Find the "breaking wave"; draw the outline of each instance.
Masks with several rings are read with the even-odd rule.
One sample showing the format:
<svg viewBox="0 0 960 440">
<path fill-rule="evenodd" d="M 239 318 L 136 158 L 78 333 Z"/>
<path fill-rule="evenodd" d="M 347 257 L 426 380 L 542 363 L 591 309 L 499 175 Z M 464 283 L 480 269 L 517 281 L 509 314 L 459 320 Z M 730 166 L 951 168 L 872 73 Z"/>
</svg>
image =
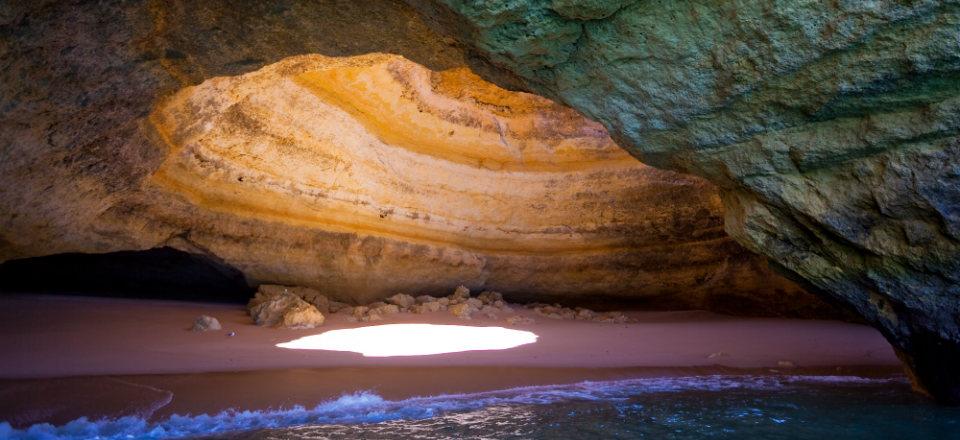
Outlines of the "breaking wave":
<svg viewBox="0 0 960 440">
<path fill-rule="evenodd" d="M 61 426 L 36 424 L 24 429 L 14 429 L 8 422 L 0 422 L 0 439 L 41 439 L 46 440 L 75 439 L 167 439 L 241 431 L 309 425 L 319 425 L 375 423 L 393 420 L 429 418 L 448 413 L 469 411 L 492 406 L 529 405 L 543 405 L 567 401 L 616 401 L 643 394 L 692 391 L 757 390 L 777 390 L 816 384 L 872 385 L 904 381 L 898 378 L 875 379 L 852 376 L 755 376 L 714 375 L 702 376 L 633 379 L 613 381 L 589 381 L 566 385 L 535 386 L 469 394 L 455 394 L 413 398 L 391 401 L 371 392 L 354 393 L 308 408 L 298 406 L 287 409 L 253 411 L 231 410 L 211 415 L 175 415 L 154 423 L 138 417 L 98 420 L 80 418 Z"/>
</svg>

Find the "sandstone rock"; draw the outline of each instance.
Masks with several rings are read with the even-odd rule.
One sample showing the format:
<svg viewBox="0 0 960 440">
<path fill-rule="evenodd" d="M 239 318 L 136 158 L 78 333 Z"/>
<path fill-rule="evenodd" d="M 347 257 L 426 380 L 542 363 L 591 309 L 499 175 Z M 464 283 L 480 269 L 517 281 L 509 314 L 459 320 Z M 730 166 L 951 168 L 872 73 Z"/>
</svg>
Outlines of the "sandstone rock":
<svg viewBox="0 0 960 440">
<path fill-rule="evenodd" d="M 10 104 L 0 137 L 10 143 L 0 167 L 0 212 L 10 213 L 0 232 L 0 260 L 73 252 L 93 253 L 170 246 L 214 259 L 259 282 L 320 288 L 325 296 L 362 304 L 401 291 L 434 292 L 455 282 L 534 296 L 639 295 L 699 309 L 734 303 L 740 312 L 769 314 L 800 309 L 790 302 L 812 303 L 794 284 L 772 276 L 764 261 L 752 256 L 723 234 L 718 190 L 702 180 L 643 166 L 619 148 L 600 125 L 546 98 L 496 87 L 464 67 L 457 48 L 440 43 L 412 12 L 397 2 L 353 2 L 342 10 L 372 10 L 349 32 L 341 11 L 325 3 L 297 2 L 287 21 L 270 12 L 248 17 L 246 10 L 262 11 L 264 4 L 243 0 L 240 8 L 216 0 L 186 5 L 132 3 L 85 3 L 77 6 L 19 1 L 7 17 L 75 17 L 76 28 L 51 31 L 41 19 L 18 22 L 9 57 L 24 62 L 0 73 L 0 100 Z M 316 29 L 329 27 L 345 34 L 317 36 Z M 405 24 L 370 35 L 383 22 Z M 44 86 L 53 82 L 23 78 L 58 78 L 64 87 Z M 201 29 L 216 29 L 219 37 L 197 36 Z M 369 53 L 353 57 L 303 55 L 315 52 L 339 55 Z M 153 22 L 164 23 L 162 32 L 147 32 Z M 731 296 L 755 301 L 713 301 Z M 343 42 L 347 34 L 368 40 Z M 106 23 L 95 17 L 119 17 Z"/>
<path fill-rule="evenodd" d="M 376 313 L 382 316 L 384 315 L 388 315 L 400 313 L 401 311 L 400 307 L 394 304 L 385 304 L 375 307 L 371 307 L 370 313 Z"/>
<path fill-rule="evenodd" d="M 576 316 L 575 314 L 575 319 L 580 320 L 590 320 L 595 319 L 596 313 L 589 309 L 579 307 L 575 309 Z"/>
<path fill-rule="evenodd" d="M 572 309 L 555 304 L 556 305 L 538 305 L 534 307 L 534 311 L 539 315 L 553 319 L 576 319 L 576 312 Z"/>
<path fill-rule="evenodd" d="M 293 329 L 308 329 L 320 326 L 324 323 L 325 319 L 324 315 L 317 310 L 314 306 L 304 301 L 297 304 L 293 305 L 285 310 L 278 325 L 282 327 Z"/>
<path fill-rule="evenodd" d="M 501 293 L 493 291 L 485 291 L 480 293 L 477 297 L 483 304 L 487 305 L 491 305 L 497 302 L 503 302 L 503 298 Z"/>
<path fill-rule="evenodd" d="M 426 303 L 436 302 L 440 299 L 430 295 L 421 295 L 416 297 L 416 299 L 417 303 L 421 304 Z"/>
<path fill-rule="evenodd" d="M 408 308 L 412 306 L 418 302 L 413 296 L 407 294 L 399 293 L 390 297 L 385 300 L 389 303 L 394 304 L 402 308 Z"/>
<path fill-rule="evenodd" d="M 191 331 L 203 332 L 207 331 L 216 330 L 220 330 L 222 329 L 221 325 L 217 319 L 211 316 L 205 315 L 199 315 L 194 322 L 191 328 Z"/>
<path fill-rule="evenodd" d="M 265 288 L 261 287 L 254 298 L 248 303 L 248 309 L 256 324 L 262 326 L 274 326 L 292 328 L 312 328 L 323 324 L 325 318 L 316 308 L 288 290 L 269 286 Z"/>
<path fill-rule="evenodd" d="M 634 321 L 626 315 L 621 312 L 604 312 L 606 313 L 597 314 L 594 318 L 595 322 L 608 323 L 626 323 Z"/>
<path fill-rule="evenodd" d="M 527 317 L 518 315 L 514 315 L 506 318 L 507 324 L 512 325 L 527 325 L 535 323 L 535 319 Z"/>
<path fill-rule="evenodd" d="M 268 295 L 278 295 L 282 293 L 289 293 L 297 296 L 316 307 L 321 313 L 329 313 L 330 303 L 327 297 L 316 290 L 308 287 L 263 284 L 258 287 L 258 291 Z"/>
<path fill-rule="evenodd" d="M 379 321 L 383 319 L 383 316 L 378 308 L 377 310 L 371 310 L 366 314 L 360 318 L 360 321 L 366 322 L 375 321 Z"/>
<path fill-rule="evenodd" d="M 453 315 L 458 317 L 462 319 L 471 319 L 472 314 L 478 310 L 471 305 L 466 303 L 460 303 L 453 305 L 449 306 L 448 311 Z"/>
<path fill-rule="evenodd" d="M 352 308 L 351 313 L 353 317 L 357 319 L 361 319 L 367 315 L 371 308 L 364 306 L 356 306 Z"/>
<path fill-rule="evenodd" d="M 411 312 L 416 313 L 422 313 L 435 312 L 440 311 L 446 308 L 438 301 L 433 301 L 431 302 L 423 302 L 425 303 L 415 305 L 410 308 Z"/>
<path fill-rule="evenodd" d="M 329 299 L 325 296 L 317 292 L 301 296 L 304 300 L 314 306 L 319 311 L 322 313 L 332 313 L 331 308 L 331 303 Z"/>
<path fill-rule="evenodd" d="M 461 302 L 470 299 L 470 290 L 466 287 L 460 284 L 455 290 L 452 294 L 448 297 L 451 302 Z"/>
<path fill-rule="evenodd" d="M 349 304 L 337 301 L 330 300 L 328 306 L 330 313 L 338 313 L 343 311 L 347 313 L 352 313 L 352 308 Z"/>
<path fill-rule="evenodd" d="M 498 315 L 497 313 L 499 309 L 488 305 L 484 305 L 479 309 L 479 313 L 485 317 L 489 319 L 497 319 Z"/>
</svg>

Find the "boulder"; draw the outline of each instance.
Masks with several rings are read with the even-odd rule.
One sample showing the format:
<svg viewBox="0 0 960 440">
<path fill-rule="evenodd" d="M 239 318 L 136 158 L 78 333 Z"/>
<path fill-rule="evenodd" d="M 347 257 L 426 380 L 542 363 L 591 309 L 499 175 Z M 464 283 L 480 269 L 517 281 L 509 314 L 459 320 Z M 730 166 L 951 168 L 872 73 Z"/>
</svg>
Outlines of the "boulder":
<svg viewBox="0 0 960 440">
<path fill-rule="evenodd" d="M 491 305 L 497 302 L 503 302 L 503 297 L 501 293 L 493 291 L 485 291 L 480 293 L 477 297 L 483 304 L 487 305 Z"/>
<path fill-rule="evenodd" d="M 264 326 L 295 328 L 311 328 L 322 325 L 325 319 L 323 314 L 314 306 L 286 289 L 279 289 L 270 287 L 260 289 L 248 304 L 249 313 L 257 325 Z"/>
<path fill-rule="evenodd" d="M 258 291 L 270 295 L 278 294 L 284 292 L 294 294 L 315 307 L 322 313 L 330 313 L 330 300 L 324 295 L 317 290 L 307 287 L 263 284 L 258 287 Z"/>
<path fill-rule="evenodd" d="M 356 306 L 351 309 L 351 315 L 358 320 L 364 318 L 370 310 L 370 308 L 366 306 Z"/>
<path fill-rule="evenodd" d="M 351 305 L 346 303 L 332 300 L 330 300 L 328 306 L 330 313 L 338 313 L 342 311 L 349 313 L 352 312 Z"/>
<path fill-rule="evenodd" d="M 452 294 L 448 297 L 451 302 L 457 302 L 464 301 L 470 298 L 470 290 L 466 287 L 460 284 L 455 290 Z"/>
<path fill-rule="evenodd" d="M 410 309 L 411 312 L 416 313 L 422 313 L 435 312 L 440 311 L 446 308 L 438 301 L 433 301 L 431 302 L 426 302 L 412 306 Z"/>
<path fill-rule="evenodd" d="M 402 312 L 399 306 L 395 304 L 385 304 L 370 308 L 370 313 L 376 313 L 382 316 L 387 315 L 396 314 Z"/>
<path fill-rule="evenodd" d="M 398 293 L 386 299 L 386 302 L 393 304 L 403 309 L 407 309 L 417 303 L 417 300 L 413 296 L 406 294 L 402 293 Z"/>
<path fill-rule="evenodd" d="M 579 307 L 575 309 L 576 314 L 575 318 L 578 320 L 590 320 L 595 319 L 596 313 L 589 309 Z"/>
<path fill-rule="evenodd" d="M 479 313 L 485 317 L 489 319 L 497 319 L 498 315 L 497 313 L 499 309 L 488 305 L 484 305 L 479 309 Z"/>
<path fill-rule="evenodd" d="M 199 315 L 194 322 L 191 328 L 192 331 L 201 332 L 209 331 L 214 330 L 220 330 L 222 329 L 221 325 L 217 319 L 211 316 L 205 315 Z"/>
<path fill-rule="evenodd" d="M 453 315 L 459 318 L 464 319 L 471 319 L 472 314 L 478 310 L 471 305 L 466 303 L 458 303 L 448 307 L 448 311 Z"/>
</svg>

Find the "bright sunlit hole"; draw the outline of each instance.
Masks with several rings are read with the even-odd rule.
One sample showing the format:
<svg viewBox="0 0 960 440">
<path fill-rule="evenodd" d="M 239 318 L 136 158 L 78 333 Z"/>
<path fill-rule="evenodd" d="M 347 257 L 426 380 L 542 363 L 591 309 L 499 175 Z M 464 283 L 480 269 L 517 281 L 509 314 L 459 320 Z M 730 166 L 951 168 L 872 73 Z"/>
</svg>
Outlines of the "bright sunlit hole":
<svg viewBox="0 0 960 440">
<path fill-rule="evenodd" d="M 426 355 L 482 350 L 502 350 L 536 342 L 538 336 L 532 332 L 495 327 L 480 327 L 453 325 L 411 324 L 390 324 L 349 329 L 333 330 L 317 335 L 303 337 L 289 342 L 277 344 L 280 348 L 343 351 L 360 353 L 367 357 L 409 356 Z"/>
</svg>

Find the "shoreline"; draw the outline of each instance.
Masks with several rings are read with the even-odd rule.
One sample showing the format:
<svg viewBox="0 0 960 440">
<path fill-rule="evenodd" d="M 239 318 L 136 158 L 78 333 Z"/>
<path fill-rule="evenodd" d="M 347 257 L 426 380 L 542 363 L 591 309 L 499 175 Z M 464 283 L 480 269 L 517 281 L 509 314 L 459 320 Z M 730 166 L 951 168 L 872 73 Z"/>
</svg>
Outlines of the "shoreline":
<svg viewBox="0 0 960 440">
<path fill-rule="evenodd" d="M 483 392 L 521 387 L 640 378 L 720 375 L 904 377 L 900 363 L 878 331 L 862 325 L 831 321 L 731 317 L 698 311 L 664 312 L 626 312 L 636 323 L 605 323 L 549 319 L 517 306 L 513 314 L 535 319 L 534 324 L 507 325 L 505 317 L 462 320 L 446 312 L 389 315 L 384 320 L 371 323 L 350 322 L 344 314 L 330 314 L 322 327 L 300 330 L 256 327 L 242 306 L 171 301 L 11 294 L 0 296 L 0 418 L 18 429 L 37 423 L 62 424 L 84 416 L 91 420 L 135 416 L 154 421 L 175 414 L 213 414 L 231 408 L 250 411 L 315 405 L 368 389 L 389 400 L 438 395 Z M 332 330 L 400 323 L 452 324 L 470 326 L 502 326 L 536 333 L 537 342 L 503 350 L 471 351 L 422 356 L 366 357 L 354 352 L 284 349 L 275 344 Z M 220 320 L 223 330 L 198 333 L 187 330 L 199 314 L 213 315 Z"/>
<path fill-rule="evenodd" d="M 634 379 L 727 376 L 762 377 L 831 376 L 907 380 L 900 369 L 892 367 L 864 366 L 847 366 L 772 370 L 713 367 L 634 368 L 539 368 L 495 367 L 356 367 L 203 373 L 114 376 L 114 375 L 59 378 L 0 380 L 0 422 L 7 422 L 15 429 L 23 429 L 35 424 L 44 423 L 60 426 L 83 417 L 92 421 L 133 416 L 154 424 L 175 415 L 183 416 L 212 415 L 231 410 L 243 411 L 288 410 L 297 406 L 309 408 L 357 393 L 372 393 L 386 400 L 395 401 L 420 397 L 433 397 L 501 391 L 519 388 Z"/>
</svg>

